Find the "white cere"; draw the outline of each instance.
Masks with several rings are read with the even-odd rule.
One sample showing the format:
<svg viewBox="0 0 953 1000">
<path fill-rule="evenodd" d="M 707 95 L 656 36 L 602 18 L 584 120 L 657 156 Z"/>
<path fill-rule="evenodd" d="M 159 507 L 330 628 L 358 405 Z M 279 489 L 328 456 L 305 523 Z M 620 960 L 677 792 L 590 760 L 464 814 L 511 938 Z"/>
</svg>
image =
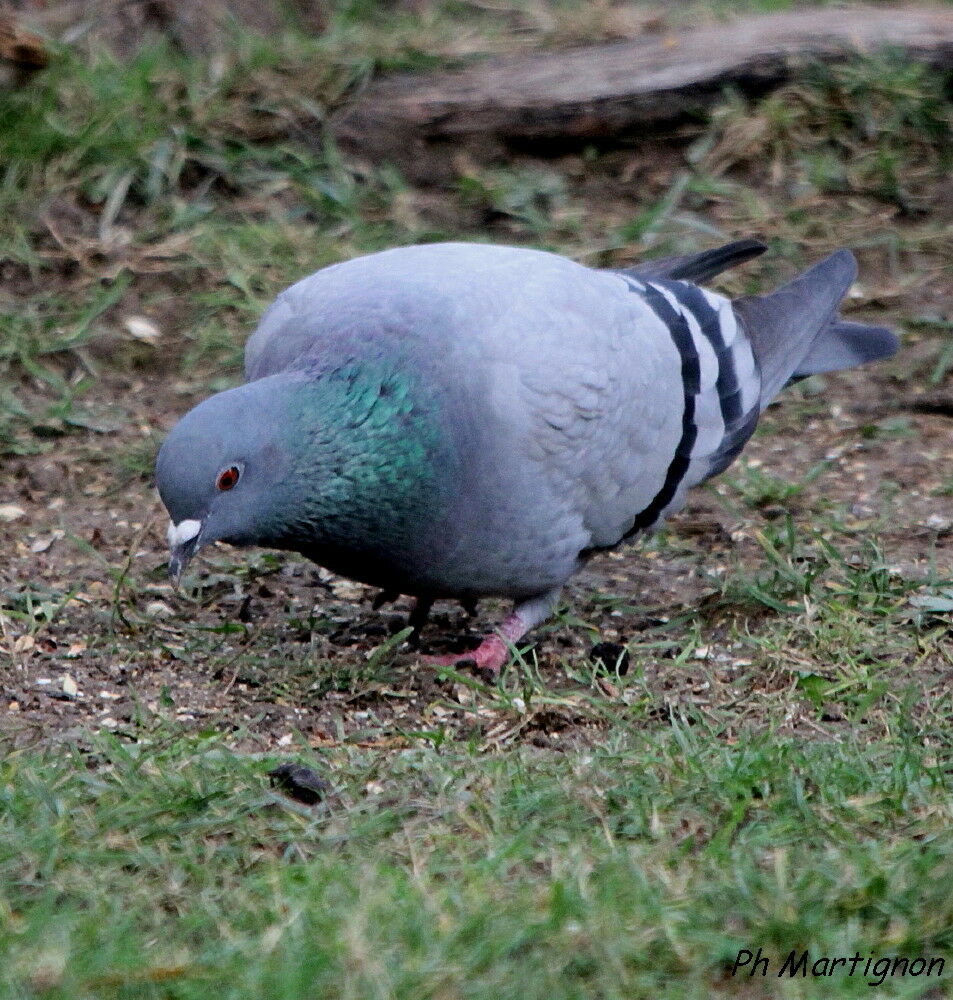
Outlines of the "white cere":
<svg viewBox="0 0 953 1000">
<path fill-rule="evenodd" d="M 195 538 L 200 532 L 202 525 L 202 521 L 191 519 L 185 519 L 177 525 L 170 521 L 167 531 L 167 538 L 170 548 L 176 548 Z"/>
</svg>

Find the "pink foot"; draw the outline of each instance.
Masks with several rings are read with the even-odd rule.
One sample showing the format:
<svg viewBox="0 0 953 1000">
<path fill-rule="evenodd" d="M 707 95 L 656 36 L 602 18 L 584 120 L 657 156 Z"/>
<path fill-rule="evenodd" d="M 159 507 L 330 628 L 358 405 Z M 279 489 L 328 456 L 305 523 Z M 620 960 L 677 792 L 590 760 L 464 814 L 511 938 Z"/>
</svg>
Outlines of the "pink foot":
<svg viewBox="0 0 953 1000">
<path fill-rule="evenodd" d="M 486 635 L 478 648 L 465 653 L 440 656 L 428 656 L 423 658 L 425 662 L 439 666 L 456 666 L 469 662 L 475 662 L 478 671 L 493 680 L 497 679 L 510 654 L 510 643 L 514 643 L 524 636 L 533 623 L 528 621 L 521 613 L 514 611 L 501 625 L 498 632 Z"/>
<path fill-rule="evenodd" d="M 437 666 L 453 667 L 472 662 L 476 664 L 477 669 L 494 680 L 498 677 L 509 656 L 509 647 L 502 637 L 496 633 L 485 637 L 477 649 L 463 653 L 443 655 L 434 655 L 422 657 L 423 661 L 429 664 Z"/>
</svg>

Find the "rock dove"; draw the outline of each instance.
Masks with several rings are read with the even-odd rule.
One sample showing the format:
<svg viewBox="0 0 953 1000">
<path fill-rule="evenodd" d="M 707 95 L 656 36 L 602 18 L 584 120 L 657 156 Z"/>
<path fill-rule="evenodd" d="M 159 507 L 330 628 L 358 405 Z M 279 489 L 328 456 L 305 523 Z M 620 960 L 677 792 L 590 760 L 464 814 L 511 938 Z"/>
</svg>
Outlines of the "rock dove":
<svg viewBox="0 0 953 1000">
<path fill-rule="evenodd" d="M 836 310 L 857 274 L 853 254 L 841 249 L 771 295 L 729 299 L 697 285 L 765 251 L 763 243 L 746 239 L 701 253 L 652 261 L 629 270 L 594 270 L 552 253 L 495 245 L 444 243 L 391 249 L 324 268 L 279 294 L 246 345 L 246 383 L 206 399 L 182 418 L 160 448 L 156 470 L 158 490 L 169 513 L 170 573 L 176 581 L 195 552 L 215 540 L 297 551 L 336 573 L 418 600 L 412 623 L 421 626 L 435 598 L 512 597 L 515 611 L 475 651 L 432 662 L 472 661 L 494 676 L 506 661 L 510 646 L 552 613 L 563 583 L 595 553 L 644 535 L 684 504 L 687 490 L 728 467 L 752 435 L 760 414 L 788 381 L 893 355 L 898 341 L 888 329 L 841 321 Z"/>
</svg>

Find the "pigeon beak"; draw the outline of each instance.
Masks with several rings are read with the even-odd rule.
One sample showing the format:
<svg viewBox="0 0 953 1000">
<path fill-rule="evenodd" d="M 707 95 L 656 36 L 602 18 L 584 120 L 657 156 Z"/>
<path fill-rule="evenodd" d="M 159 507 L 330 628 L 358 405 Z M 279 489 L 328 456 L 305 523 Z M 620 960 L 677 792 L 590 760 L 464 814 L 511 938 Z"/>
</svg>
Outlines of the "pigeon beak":
<svg viewBox="0 0 953 1000">
<path fill-rule="evenodd" d="M 169 576 L 175 587 L 179 586 L 181 577 L 190 560 L 197 550 L 202 525 L 201 521 L 189 519 L 181 521 L 178 525 L 170 522 L 167 532 L 167 537 L 170 549 Z"/>
</svg>

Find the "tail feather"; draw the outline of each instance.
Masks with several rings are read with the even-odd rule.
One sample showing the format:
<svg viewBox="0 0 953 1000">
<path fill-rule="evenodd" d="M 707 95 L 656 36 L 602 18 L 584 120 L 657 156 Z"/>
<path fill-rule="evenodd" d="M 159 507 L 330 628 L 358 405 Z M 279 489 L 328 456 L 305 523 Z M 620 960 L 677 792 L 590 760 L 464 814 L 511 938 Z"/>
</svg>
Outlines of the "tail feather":
<svg viewBox="0 0 953 1000">
<path fill-rule="evenodd" d="M 759 256 L 767 250 L 767 245 L 757 239 L 750 238 L 740 240 L 712 249 L 689 255 L 660 258 L 644 262 L 621 272 L 639 279 L 656 279 L 681 280 L 699 283 L 706 282 L 726 270 Z"/>
<path fill-rule="evenodd" d="M 838 306 L 856 277 L 857 267 L 853 254 L 841 249 L 816 265 L 796 279 L 769 295 L 745 297 L 734 301 L 733 306 L 751 341 L 761 375 L 761 410 L 765 408 L 789 380 L 818 372 L 848 367 L 891 355 L 897 350 L 897 338 L 887 329 L 840 321 L 837 315 Z"/>
<path fill-rule="evenodd" d="M 795 378 L 854 367 L 858 365 L 892 356 L 898 350 L 899 342 L 896 335 L 887 328 L 839 320 L 835 320 L 815 340 L 807 354 L 800 362 L 794 374 Z"/>
</svg>

